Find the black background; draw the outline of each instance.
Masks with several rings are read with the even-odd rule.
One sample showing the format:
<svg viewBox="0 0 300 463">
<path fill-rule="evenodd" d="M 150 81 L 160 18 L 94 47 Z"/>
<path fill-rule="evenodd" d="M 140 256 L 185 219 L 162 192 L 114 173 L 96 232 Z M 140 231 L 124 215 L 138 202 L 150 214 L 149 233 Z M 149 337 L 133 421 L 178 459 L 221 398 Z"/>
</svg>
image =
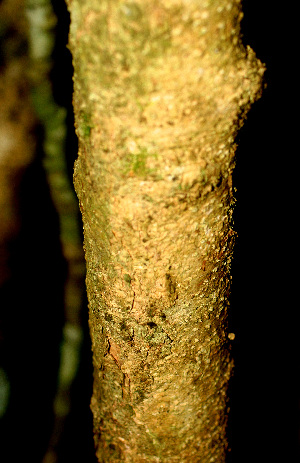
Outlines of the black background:
<svg viewBox="0 0 300 463">
<path fill-rule="evenodd" d="M 288 2 L 283 5 L 271 1 L 245 0 L 243 4 L 244 18 L 242 25 L 244 43 L 250 45 L 267 68 L 265 78 L 267 86 L 262 97 L 253 107 L 243 128 L 238 136 L 237 164 L 234 176 L 234 183 L 237 188 L 237 203 L 235 211 L 235 228 L 238 234 L 232 271 L 233 278 L 230 329 L 236 333 L 233 352 L 236 366 L 231 392 L 230 436 L 232 451 L 229 460 L 233 463 L 256 461 L 263 462 L 299 462 L 299 407 L 300 395 L 298 378 L 299 372 L 299 343 L 297 287 L 297 261 L 299 257 L 297 241 L 297 187 L 298 179 L 296 163 L 296 115 L 295 66 L 296 46 L 294 32 L 292 3 Z"/>
</svg>

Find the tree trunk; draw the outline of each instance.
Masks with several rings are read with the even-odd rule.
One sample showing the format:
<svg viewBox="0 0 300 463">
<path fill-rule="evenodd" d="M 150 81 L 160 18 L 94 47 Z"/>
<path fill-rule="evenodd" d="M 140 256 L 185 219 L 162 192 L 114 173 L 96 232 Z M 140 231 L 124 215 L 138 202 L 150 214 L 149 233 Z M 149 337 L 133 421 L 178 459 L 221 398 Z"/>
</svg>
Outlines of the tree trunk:
<svg viewBox="0 0 300 463">
<path fill-rule="evenodd" d="M 75 183 L 84 222 L 87 286 L 94 365 L 94 387 L 92 405 L 98 462 L 179 462 L 224 462 L 226 453 L 227 389 L 233 363 L 230 354 L 230 340 L 235 336 L 227 330 L 228 297 L 230 288 L 230 265 L 234 240 L 232 225 L 233 196 L 232 175 L 235 159 L 235 136 L 250 106 L 260 93 L 263 67 L 250 48 L 243 48 L 240 37 L 240 0 L 167 1 L 67 0 L 71 16 L 70 43 L 74 65 L 74 105 L 80 153 L 75 166 Z"/>
</svg>

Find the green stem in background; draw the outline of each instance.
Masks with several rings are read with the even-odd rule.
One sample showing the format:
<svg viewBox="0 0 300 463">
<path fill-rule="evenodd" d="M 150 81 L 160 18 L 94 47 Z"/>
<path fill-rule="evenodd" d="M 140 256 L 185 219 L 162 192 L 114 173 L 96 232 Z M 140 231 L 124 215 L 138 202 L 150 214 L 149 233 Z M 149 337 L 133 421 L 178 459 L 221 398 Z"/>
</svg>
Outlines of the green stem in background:
<svg viewBox="0 0 300 463">
<path fill-rule="evenodd" d="M 78 219 L 78 204 L 68 174 L 66 156 L 66 134 L 67 130 L 66 121 L 67 112 L 65 108 L 58 105 L 54 98 L 50 75 L 53 64 L 52 56 L 55 40 L 55 28 L 57 21 L 50 0 L 27 0 L 26 7 L 26 14 L 29 26 L 29 53 L 31 64 L 29 72 L 32 88 L 32 98 L 37 115 L 43 127 L 44 132 L 43 149 L 44 153 L 43 164 L 46 173 L 52 199 L 59 217 L 60 231 L 60 238 L 63 255 L 67 263 L 68 270 L 65 286 L 65 325 L 64 325 L 56 396 L 54 400 L 54 412 L 55 418 L 53 432 L 44 461 L 48 461 L 50 454 L 53 462 L 57 459 L 55 448 L 61 436 L 65 420 L 70 410 L 70 389 L 77 372 L 82 338 L 82 329 L 80 323 L 80 317 L 85 269 Z"/>
</svg>

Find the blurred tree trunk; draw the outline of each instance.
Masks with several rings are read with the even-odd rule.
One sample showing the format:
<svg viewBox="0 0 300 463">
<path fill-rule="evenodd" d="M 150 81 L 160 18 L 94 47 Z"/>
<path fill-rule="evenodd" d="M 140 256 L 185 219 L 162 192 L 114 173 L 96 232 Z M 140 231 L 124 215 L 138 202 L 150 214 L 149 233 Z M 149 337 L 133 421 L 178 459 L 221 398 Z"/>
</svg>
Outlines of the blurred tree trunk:
<svg viewBox="0 0 300 463">
<path fill-rule="evenodd" d="M 263 68 L 251 49 L 243 47 L 240 36 L 240 0 L 167 1 L 67 0 L 71 16 L 70 43 L 74 66 L 74 105 L 80 152 L 75 167 L 75 184 L 84 221 L 87 280 L 94 365 L 94 388 L 92 405 L 98 462 L 224 462 L 226 453 L 227 388 L 232 369 L 230 341 L 235 336 L 227 331 L 227 315 L 230 284 L 230 264 L 233 246 L 232 213 L 234 203 L 232 176 L 235 160 L 235 136 L 250 106 L 260 93 Z"/>
<path fill-rule="evenodd" d="M 28 80 L 25 75 L 28 64 L 28 60 L 24 52 L 26 41 L 26 24 L 24 24 L 24 9 L 22 1 L 15 0 L 10 2 L 6 1 L 1 2 L 0 9 L 0 99 L 1 103 L 0 110 L 0 289 L 11 277 L 11 270 L 10 266 L 12 246 L 20 230 L 20 185 L 25 170 L 33 160 L 36 144 L 33 135 L 36 120 L 30 98 Z"/>
</svg>

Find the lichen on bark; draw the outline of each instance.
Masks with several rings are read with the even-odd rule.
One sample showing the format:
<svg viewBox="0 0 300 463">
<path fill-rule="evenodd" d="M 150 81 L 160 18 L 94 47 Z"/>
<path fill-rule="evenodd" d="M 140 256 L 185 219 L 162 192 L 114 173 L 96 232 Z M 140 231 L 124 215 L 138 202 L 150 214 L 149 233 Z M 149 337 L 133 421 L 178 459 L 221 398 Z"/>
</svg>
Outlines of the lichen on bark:
<svg viewBox="0 0 300 463">
<path fill-rule="evenodd" d="M 71 18 L 70 43 L 74 65 L 74 104 L 79 145 L 79 154 L 75 168 L 75 184 L 84 221 L 87 280 L 94 365 L 94 389 L 92 404 L 97 455 L 100 462 L 223 462 L 226 454 L 227 388 L 232 369 L 227 326 L 228 299 L 230 288 L 230 265 L 235 234 L 232 228 L 233 193 L 232 176 L 235 160 L 235 137 L 251 104 L 260 95 L 263 67 L 251 49 L 243 47 L 240 36 L 241 4 L 236 0 L 170 1 L 69 0 Z"/>
</svg>

